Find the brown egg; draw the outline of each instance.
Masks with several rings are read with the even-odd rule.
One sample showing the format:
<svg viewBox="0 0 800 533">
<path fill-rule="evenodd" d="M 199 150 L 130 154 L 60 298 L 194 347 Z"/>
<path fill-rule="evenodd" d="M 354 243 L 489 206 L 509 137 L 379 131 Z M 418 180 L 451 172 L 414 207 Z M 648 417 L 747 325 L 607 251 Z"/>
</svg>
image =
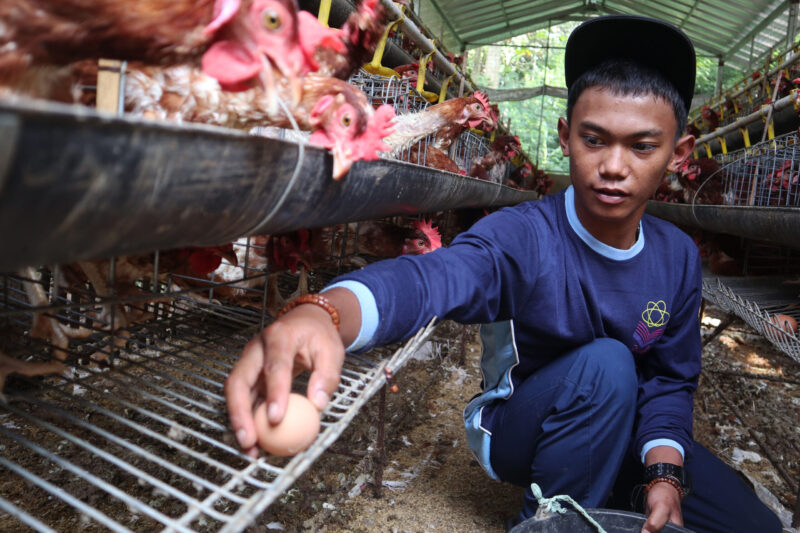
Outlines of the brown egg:
<svg viewBox="0 0 800 533">
<path fill-rule="evenodd" d="M 770 321 L 776 326 L 790 335 L 794 335 L 797 332 L 798 326 L 797 320 L 792 316 L 784 314 L 779 314 L 770 316 Z M 772 340 L 781 340 L 786 341 L 788 340 L 787 336 L 775 331 L 772 327 L 766 327 L 766 336 Z"/>
<path fill-rule="evenodd" d="M 261 403 L 256 409 L 254 413 L 256 434 L 259 446 L 270 454 L 281 456 L 293 456 L 309 447 L 314 441 L 319 433 L 320 425 L 319 411 L 305 396 L 294 393 L 290 393 L 286 413 L 282 421 L 276 425 L 271 425 L 268 421 L 266 403 Z"/>
</svg>

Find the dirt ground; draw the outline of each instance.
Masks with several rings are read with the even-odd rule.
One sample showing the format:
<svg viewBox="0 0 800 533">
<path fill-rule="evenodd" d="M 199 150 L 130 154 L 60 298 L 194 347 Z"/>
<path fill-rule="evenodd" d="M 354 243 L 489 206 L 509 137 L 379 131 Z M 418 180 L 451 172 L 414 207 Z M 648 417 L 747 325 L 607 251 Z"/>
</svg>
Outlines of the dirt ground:
<svg viewBox="0 0 800 533">
<path fill-rule="evenodd" d="M 280 499 L 247 531 L 392 532 L 503 532 L 504 519 L 515 514 L 521 500 L 522 489 L 490 480 L 477 463 L 466 445 L 461 415 L 464 404 L 479 390 L 479 351 L 476 328 L 448 324 L 439 332 L 440 350 L 412 362 L 397 375 L 400 393 L 387 395 L 385 437 L 387 458 L 378 496 L 376 467 L 379 400 L 377 395 L 337 443 Z M 762 500 L 766 501 L 788 525 L 795 507 L 800 469 L 800 426 L 796 423 L 800 402 L 800 365 L 780 352 L 745 325 L 737 321 L 704 349 L 704 369 L 696 397 L 695 416 L 695 437 L 752 482 Z M 703 321 L 703 334 L 707 336 L 724 316 L 713 307 L 707 307 Z M 458 340 L 467 339 L 463 365 Z"/>
</svg>

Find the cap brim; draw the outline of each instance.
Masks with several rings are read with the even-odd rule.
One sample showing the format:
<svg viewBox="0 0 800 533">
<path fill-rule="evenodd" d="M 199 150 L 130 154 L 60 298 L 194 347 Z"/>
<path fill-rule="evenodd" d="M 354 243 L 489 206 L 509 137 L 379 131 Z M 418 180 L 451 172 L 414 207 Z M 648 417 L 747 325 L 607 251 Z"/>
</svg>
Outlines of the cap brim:
<svg viewBox="0 0 800 533">
<path fill-rule="evenodd" d="M 591 19 L 583 23 L 572 32 L 567 43 L 565 53 L 565 70 L 566 84 L 568 89 L 576 79 L 587 70 L 609 59 L 615 58 L 632 60 L 653 68 L 673 82 L 688 110 L 691 106 L 695 83 L 696 61 L 694 46 L 687 36 L 677 27 L 656 19 L 629 15 L 611 15 Z"/>
</svg>

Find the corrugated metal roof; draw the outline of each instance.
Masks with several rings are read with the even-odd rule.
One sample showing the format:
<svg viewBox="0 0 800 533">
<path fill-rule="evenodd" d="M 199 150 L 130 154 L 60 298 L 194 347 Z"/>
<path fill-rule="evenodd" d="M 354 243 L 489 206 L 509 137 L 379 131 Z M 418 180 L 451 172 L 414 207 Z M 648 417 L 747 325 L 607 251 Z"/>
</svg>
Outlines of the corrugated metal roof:
<svg viewBox="0 0 800 533">
<path fill-rule="evenodd" d="M 581 20 L 604 14 L 635 14 L 653 17 L 675 24 L 684 30 L 694 43 L 698 54 L 719 57 L 728 65 L 745 71 L 753 58 L 761 58 L 769 49 L 784 50 L 787 46 L 786 36 L 789 26 L 789 0 L 521 0 L 421 0 L 421 17 L 433 32 L 437 32 L 449 49 L 458 50 L 493 43 L 563 22 Z"/>
</svg>

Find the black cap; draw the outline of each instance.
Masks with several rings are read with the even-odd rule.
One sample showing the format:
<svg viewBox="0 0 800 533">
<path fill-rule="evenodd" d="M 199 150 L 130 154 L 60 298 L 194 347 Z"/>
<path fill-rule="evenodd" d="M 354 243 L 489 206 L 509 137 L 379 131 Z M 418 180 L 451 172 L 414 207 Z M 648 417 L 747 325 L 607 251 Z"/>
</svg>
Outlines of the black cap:
<svg viewBox="0 0 800 533">
<path fill-rule="evenodd" d="M 593 18 L 582 23 L 570 35 L 566 45 L 565 56 L 565 70 L 566 84 L 568 88 L 584 72 L 606 60 L 615 58 L 632 60 L 657 70 L 674 84 L 686 106 L 686 110 L 690 109 L 695 86 L 696 60 L 693 44 L 683 31 L 673 25 L 656 19 L 630 15 L 611 15 Z"/>
</svg>

